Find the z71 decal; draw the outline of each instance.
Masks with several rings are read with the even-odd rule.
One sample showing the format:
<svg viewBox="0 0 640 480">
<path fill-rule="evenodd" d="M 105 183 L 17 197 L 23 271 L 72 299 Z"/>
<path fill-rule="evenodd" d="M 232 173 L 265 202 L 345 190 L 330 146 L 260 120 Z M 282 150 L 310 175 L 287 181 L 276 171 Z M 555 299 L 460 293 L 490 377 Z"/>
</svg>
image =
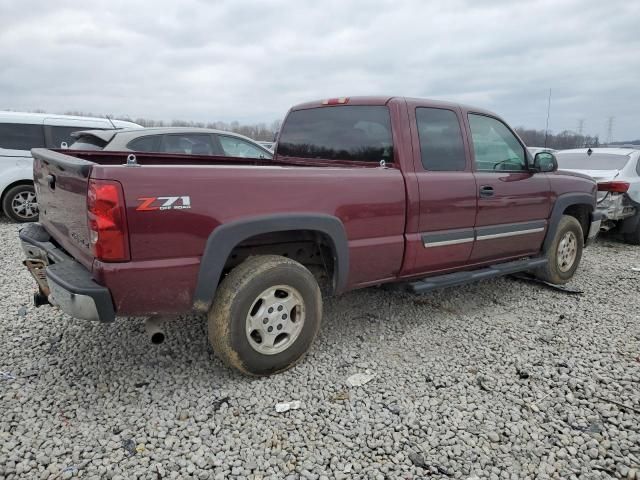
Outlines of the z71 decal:
<svg viewBox="0 0 640 480">
<path fill-rule="evenodd" d="M 161 210 L 184 209 L 190 209 L 190 196 L 161 196 L 159 197 L 141 197 L 137 199 L 141 203 L 136 209 L 136 211 L 150 211 Z"/>
</svg>

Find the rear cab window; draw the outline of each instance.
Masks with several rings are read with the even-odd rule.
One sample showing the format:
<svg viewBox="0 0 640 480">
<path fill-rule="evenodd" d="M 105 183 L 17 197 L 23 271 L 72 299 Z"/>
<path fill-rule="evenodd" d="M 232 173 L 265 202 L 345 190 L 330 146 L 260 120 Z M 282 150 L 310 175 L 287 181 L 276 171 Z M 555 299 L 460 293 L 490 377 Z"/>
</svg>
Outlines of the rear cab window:
<svg viewBox="0 0 640 480">
<path fill-rule="evenodd" d="M 41 124 L 2 123 L 0 124 L 0 148 L 12 150 L 29 150 L 33 148 L 40 148 L 45 147 L 44 129 Z"/>
<path fill-rule="evenodd" d="M 383 161 L 387 163 L 393 162 L 393 147 L 390 114 L 387 106 L 372 106 L 359 105 L 355 106 L 332 106 L 290 111 L 282 128 L 277 147 L 277 154 L 291 157 L 326 160 L 358 161 L 376 163 Z"/>
</svg>

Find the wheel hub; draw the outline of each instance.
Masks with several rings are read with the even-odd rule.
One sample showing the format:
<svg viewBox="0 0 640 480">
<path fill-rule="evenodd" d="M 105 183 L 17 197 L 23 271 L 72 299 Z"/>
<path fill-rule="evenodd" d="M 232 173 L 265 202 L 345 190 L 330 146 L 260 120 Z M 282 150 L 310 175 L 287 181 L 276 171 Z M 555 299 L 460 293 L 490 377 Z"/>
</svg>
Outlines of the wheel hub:
<svg viewBox="0 0 640 480">
<path fill-rule="evenodd" d="M 576 235 L 571 231 L 567 231 L 562 237 L 558 245 L 557 254 L 557 267 L 562 272 L 567 272 L 573 267 L 577 254 L 578 246 L 577 248 L 578 243 Z"/>
<path fill-rule="evenodd" d="M 304 302 L 300 293 L 292 287 L 284 285 L 279 285 L 266 289 L 253 302 L 246 318 L 246 333 L 249 343 L 253 349 L 262 354 L 273 355 L 286 350 L 298 337 L 302 329 L 305 318 Z"/>
<path fill-rule="evenodd" d="M 33 218 L 38 215 L 38 205 L 35 194 L 34 192 L 23 191 L 14 196 L 11 203 L 12 211 L 18 216 L 26 219 Z"/>
</svg>

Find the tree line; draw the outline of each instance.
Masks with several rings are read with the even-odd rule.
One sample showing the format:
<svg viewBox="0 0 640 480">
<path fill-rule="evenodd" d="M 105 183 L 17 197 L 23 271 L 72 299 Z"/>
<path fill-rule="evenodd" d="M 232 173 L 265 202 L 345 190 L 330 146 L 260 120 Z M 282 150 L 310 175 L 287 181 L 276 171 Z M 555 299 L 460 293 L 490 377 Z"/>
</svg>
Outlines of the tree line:
<svg viewBox="0 0 640 480">
<path fill-rule="evenodd" d="M 517 127 L 515 130 L 527 146 L 538 147 L 545 147 L 559 150 L 564 149 L 587 147 L 596 147 L 600 145 L 599 136 L 582 135 L 571 131 L 565 130 L 556 134 L 542 130 L 528 129 L 524 127 Z"/>
</svg>

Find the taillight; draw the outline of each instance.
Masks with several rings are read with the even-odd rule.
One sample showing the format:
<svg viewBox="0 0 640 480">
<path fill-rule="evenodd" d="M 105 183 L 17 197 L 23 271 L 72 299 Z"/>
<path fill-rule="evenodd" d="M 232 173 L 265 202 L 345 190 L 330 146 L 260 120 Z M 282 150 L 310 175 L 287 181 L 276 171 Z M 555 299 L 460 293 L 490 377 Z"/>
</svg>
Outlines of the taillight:
<svg viewBox="0 0 640 480">
<path fill-rule="evenodd" d="M 627 192 L 630 186 L 630 183 L 622 181 L 611 181 L 605 182 L 598 183 L 598 190 L 601 191 L 621 193 Z"/>
<path fill-rule="evenodd" d="M 129 251 L 127 225 L 124 199 L 122 189 L 119 183 L 114 181 L 89 179 L 87 200 L 88 218 L 88 225 L 90 236 L 90 242 L 94 257 L 100 260 L 109 261 L 124 261 L 129 260 Z"/>
</svg>

